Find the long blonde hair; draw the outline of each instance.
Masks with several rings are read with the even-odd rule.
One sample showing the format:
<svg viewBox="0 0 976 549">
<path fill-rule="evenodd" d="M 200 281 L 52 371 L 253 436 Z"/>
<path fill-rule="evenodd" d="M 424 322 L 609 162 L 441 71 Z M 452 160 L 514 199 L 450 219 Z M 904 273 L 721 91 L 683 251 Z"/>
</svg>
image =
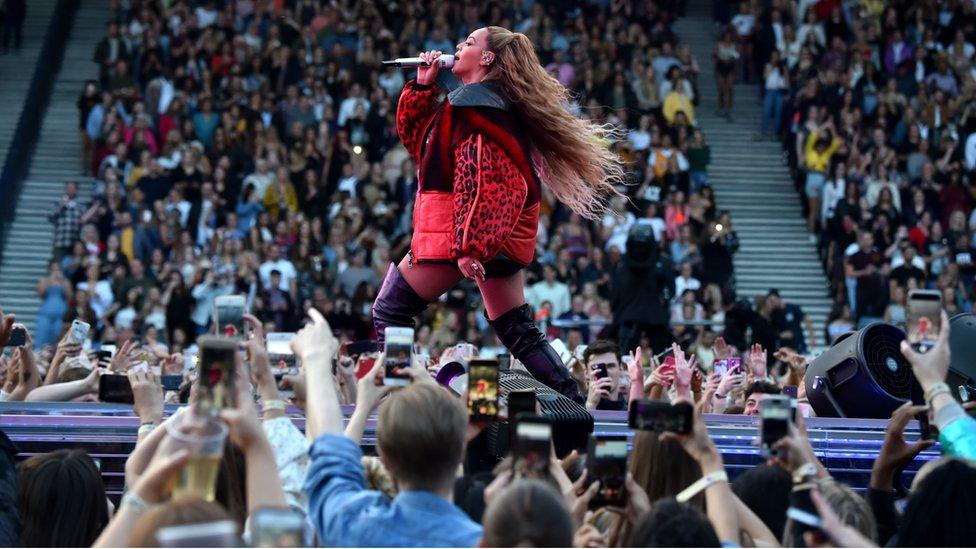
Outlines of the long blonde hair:
<svg viewBox="0 0 976 549">
<path fill-rule="evenodd" d="M 607 202 L 610 196 L 619 194 L 614 185 L 624 183 L 625 172 L 619 157 L 609 149 L 609 142 L 619 136 L 613 127 L 598 124 L 573 116 L 567 109 L 570 99 L 568 90 L 541 66 L 531 40 L 523 33 L 514 33 L 502 27 L 488 26 L 488 50 L 495 53 L 495 59 L 483 81 L 495 83 L 513 104 L 513 110 L 520 118 L 522 127 L 535 151 L 537 170 L 541 179 L 550 189 L 558 200 L 583 217 L 594 220 L 608 210 Z"/>
</svg>

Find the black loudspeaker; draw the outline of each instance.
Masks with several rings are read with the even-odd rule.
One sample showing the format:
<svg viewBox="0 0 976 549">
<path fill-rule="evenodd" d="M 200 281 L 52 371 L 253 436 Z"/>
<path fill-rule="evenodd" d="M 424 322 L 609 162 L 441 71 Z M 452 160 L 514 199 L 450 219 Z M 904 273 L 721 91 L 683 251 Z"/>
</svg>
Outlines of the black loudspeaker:
<svg viewBox="0 0 976 549">
<path fill-rule="evenodd" d="M 908 400 L 922 401 L 922 393 L 908 362 L 902 354 L 899 347 L 901 341 L 905 339 L 905 332 L 891 324 L 875 323 L 839 339 L 833 346 L 811 362 L 805 376 L 806 394 L 810 404 L 818 417 L 889 418 L 894 410 Z"/>
<path fill-rule="evenodd" d="M 574 449 L 585 450 L 590 435 L 594 428 L 594 419 L 587 409 L 546 386 L 521 370 L 502 370 L 500 374 L 500 394 L 506 397 L 510 391 L 535 390 L 543 415 L 551 420 L 553 424 L 552 436 L 557 456 L 561 458 Z M 510 452 L 510 443 L 512 435 L 509 422 L 496 422 L 486 429 L 488 451 L 496 458 L 502 458 Z"/>
<path fill-rule="evenodd" d="M 950 387 L 954 396 L 959 400 L 958 387 L 963 384 L 970 387 L 969 392 L 973 393 L 972 387 L 976 386 L 976 362 L 973 357 L 976 357 L 976 315 L 965 313 L 953 316 L 950 320 L 950 350 L 951 354 L 950 367 L 946 382 Z"/>
</svg>

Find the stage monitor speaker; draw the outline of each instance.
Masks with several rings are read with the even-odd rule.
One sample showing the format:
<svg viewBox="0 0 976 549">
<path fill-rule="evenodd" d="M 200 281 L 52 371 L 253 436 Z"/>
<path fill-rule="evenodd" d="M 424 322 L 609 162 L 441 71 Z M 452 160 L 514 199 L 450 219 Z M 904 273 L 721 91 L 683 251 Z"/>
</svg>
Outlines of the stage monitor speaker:
<svg viewBox="0 0 976 549">
<path fill-rule="evenodd" d="M 906 334 L 900 328 L 884 323 L 874 323 L 844 337 L 810 363 L 805 376 L 806 394 L 810 404 L 818 417 L 888 418 L 895 409 L 908 400 L 921 401 L 921 390 L 911 370 L 910 365 L 901 353 L 899 346 Z"/>
<path fill-rule="evenodd" d="M 950 350 L 951 354 L 950 367 L 946 382 L 950 387 L 954 396 L 959 400 L 958 387 L 962 385 L 969 386 L 971 396 L 976 385 L 976 361 L 972 358 L 976 356 L 976 314 L 963 313 L 953 316 L 950 320 Z"/>
<path fill-rule="evenodd" d="M 506 397 L 510 391 L 535 390 L 543 415 L 553 422 L 552 436 L 557 456 L 562 458 L 574 449 L 585 450 L 589 436 L 594 428 L 594 419 L 586 408 L 558 393 L 532 377 L 528 373 L 518 370 L 502 370 L 500 374 L 500 394 Z M 509 422 L 496 422 L 486 429 L 489 453 L 499 459 L 507 455 L 510 450 L 511 431 Z"/>
</svg>

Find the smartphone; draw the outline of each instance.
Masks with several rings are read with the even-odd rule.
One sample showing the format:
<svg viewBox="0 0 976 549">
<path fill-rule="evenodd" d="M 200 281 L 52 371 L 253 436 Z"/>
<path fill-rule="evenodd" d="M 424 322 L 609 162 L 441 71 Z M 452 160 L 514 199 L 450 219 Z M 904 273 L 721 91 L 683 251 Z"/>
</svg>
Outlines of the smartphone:
<svg viewBox="0 0 976 549">
<path fill-rule="evenodd" d="M 8 347 L 18 347 L 26 345 L 26 337 L 27 333 L 24 327 L 17 326 L 12 328 L 9 337 L 9 339 L 5 346 Z"/>
<path fill-rule="evenodd" d="M 499 363 L 499 370 L 509 370 L 511 367 L 511 354 L 507 353 L 502 353 L 497 356 Z"/>
<path fill-rule="evenodd" d="M 410 384 L 411 378 L 406 371 L 412 365 L 412 360 L 414 337 L 414 329 L 401 327 L 386 327 L 385 332 L 385 370 L 384 385 L 403 386 Z"/>
<path fill-rule="evenodd" d="M 774 454 L 773 446 L 784 437 L 788 436 L 791 411 L 790 397 L 782 395 L 764 395 L 760 402 L 759 414 L 760 418 L 760 445 L 762 456 L 769 457 Z"/>
<path fill-rule="evenodd" d="M 162 388 L 166 391 L 179 391 L 183 380 L 183 376 L 174 374 L 172 375 L 161 375 L 160 377 Z"/>
<path fill-rule="evenodd" d="M 238 533 L 238 527 L 235 521 L 227 520 L 219 521 L 172 526 L 159 528 L 156 532 L 156 539 L 162 547 L 180 548 L 185 547 L 239 547 L 244 545 Z"/>
<path fill-rule="evenodd" d="M 513 469 L 516 477 L 523 477 L 548 478 L 549 463 L 552 443 L 552 424 L 547 418 L 533 414 L 521 414 L 516 418 L 515 439 L 513 454 Z"/>
<path fill-rule="evenodd" d="M 741 357 L 731 357 L 727 359 L 727 368 L 735 374 L 743 373 L 741 371 Z"/>
<path fill-rule="evenodd" d="M 557 338 L 550 342 L 551 346 L 556 353 L 560 358 L 564 366 L 572 359 L 572 354 L 561 339 Z"/>
<path fill-rule="evenodd" d="M 382 350 L 377 342 L 370 340 L 362 340 L 348 343 L 346 346 L 346 354 L 353 357 L 366 353 L 380 352 Z"/>
<path fill-rule="evenodd" d="M 584 344 L 580 344 L 575 347 L 574 354 L 578 359 L 582 360 L 585 352 L 588 346 L 588 345 Z"/>
<path fill-rule="evenodd" d="M 692 432 L 694 408 L 690 404 L 682 402 L 673 405 L 665 401 L 645 399 L 638 399 L 630 402 L 628 425 L 633 429 L 663 432 L 668 431 L 683 434 Z"/>
<path fill-rule="evenodd" d="M 363 358 L 358 362 L 359 366 L 355 374 L 358 381 L 367 375 L 371 371 L 375 364 L 376 356 L 372 356 L 365 358 Z"/>
<path fill-rule="evenodd" d="M 727 359 L 721 359 L 719 360 L 715 360 L 713 364 L 713 372 L 720 376 L 724 376 L 728 370 L 728 363 Z"/>
<path fill-rule="evenodd" d="M 126 375 L 104 374 L 99 378 L 98 401 L 106 403 L 133 404 L 134 402 L 131 385 Z"/>
<path fill-rule="evenodd" d="M 676 364 L 674 356 L 668 356 L 657 370 L 660 375 L 667 375 L 674 372 L 676 367 Z"/>
<path fill-rule="evenodd" d="M 910 342 L 918 352 L 926 352 L 934 346 L 941 328 L 942 295 L 939 290 L 913 290 L 909 292 L 907 303 L 907 332 Z"/>
<path fill-rule="evenodd" d="M 534 415 L 536 412 L 537 399 L 535 390 L 522 390 L 518 391 L 509 391 L 507 398 L 507 416 L 512 423 L 519 415 L 523 414 Z"/>
<path fill-rule="evenodd" d="M 267 334 L 266 339 L 267 349 L 272 368 L 277 375 L 285 373 L 288 369 L 296 367 L 297 363 L 297 358 L 291 349 L 290 344 L 295 335 L 294 333 L 275 332 Z"/>
<path fill-rule="evenodd" d="M 495 420 L 498 415 L 499 364 L 497 359 L 487 359 L 477 358 L 470 360 L 468 368 L 468 380 L 467 401 L 469 417 L 476 421 Z"/>
<path fill-rule="evenodd" d="M 262 508 L 255 511 L 250 517 L 251 547 L 267 548 L 305 547 L 305 521 L 304 514 L 291 509 L 273 508 Z"/>
<path fill-rule="evenodd" d="M 225 295 L 214 298 L 214 320 L 216 328 L 216 334 L 237 339 L 243 339 L 244 335 L 244 321 L 243 316 L 245 312 L 245 305 L 246 301 L 244 295 Z"/>
<path fill-rule="evenodd" d="M 239 341 L 231 338 L 216 336 L 202 336 L 197 340 L 200 348 L 199 377 L 200 383 L 199 400 L 196 404 L 205 409 L 213 410 L 236 407 L 236 355 Z"/>
<path fill-rule="evenodd" d="M 600 483 L 597 493 L 590 502 L 590 508 L 594 509 L 606 506 L 612 506 L 625 507 L 627 502 L 625 481 L 627 472 L 627 463 L 628 447 L 626 435 L 598 435 L 590 437 L 587 458 L 587 470 L 590 479 Z"/>
<path fill-rule="evenodd" d="M 70 329 L 71 337 L 71 341 L 78 344 L 84 344 L 88 336 L 90 328 L 90 324 L 78 319 L 73 319 Z"/>
<path fill-rule="evenodd" d="M 609 377 L 607 365 L 603 363 L 593 364 L 593 374 L 594 380 L 597 380 Z"/>
<path fill-rule="evenodd" d="M 117 346 L 113 344 L 103 344 L 99 347 L 101 352 L 107 352 L 108 354 L 107 356 L 110 358 L 114 357 L 114 356 L 117 351 Z"/>
<path fill-rule="evenodd" d="M 790 506 L 787 511 L 787 517 L 793 520 L 798 527 L 797 532 L 800 533 L 813 529 L 819 529 L 821 525 L 821 519 L 814 505 L 810 496 L 810 487 L 803 489 L 799 487 L 790 494 Z"/>
<path fill-rule="evenodd" d="M 791 423 L 796 424 L 797 420 L 798 398 L 798 386 L 792 385 L 785 385 L 782 390 L 783 395 L 788 397 L 790 399 L 791 411 Z"/>
</svg>

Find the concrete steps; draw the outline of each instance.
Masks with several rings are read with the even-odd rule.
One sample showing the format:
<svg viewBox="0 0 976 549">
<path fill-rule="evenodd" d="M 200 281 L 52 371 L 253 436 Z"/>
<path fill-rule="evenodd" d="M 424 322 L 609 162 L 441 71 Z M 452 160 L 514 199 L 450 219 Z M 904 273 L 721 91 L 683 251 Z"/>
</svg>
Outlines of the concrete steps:
<svg viewBox="0 0 976 549">
<path fill-rule="evenodd" d="M 42 124 L 39 140 L 35 149 L 28 177 L 24 184 L 7 240 L 0 269 L 0 301 L 5 311 L 16 313 L 18 320 L 34 330 L 40 301 L 36 293 L 37 280 L 45 275 L 53 244 L 53 226 L 45 218 L 53 203 L 62 195 L 65 181 L 72 178 L 80 183 L 80 197 L 84 203 L 90 198 L 93 182 L 91 178 L 81 177 L 81 155 L 76 100 L 88 79 L 97 79 L 98 67 L 91 60 L 96 44 L 104 36 L 104 23 L 112 17 L 107 2 L 84 2 L 77 13 L 65 54 Z M 55 4 L 54 0 L 30 0 L 27 17 L 37 7 Z M 36 64 L 36 60 L 21 68 L 28 81 Z M 0 90 L 0 99 L 7 85 L 6 79 Z M 18 110 L 23 104 L 22 98 L 16 102 Z M 0 69 L 6 58 L 0 55 Z M 44 29 L 51 16 L 47 13 Z M 25 43 L 30 34 L 25 30 Z M 8 122 L 4 116 L 0 125 Z M 42 35 L 35 40 L 44 40 Z"/>
<path fill-rule="evenodd" d="M 767 141 L 754 141 L 753 137 L 759 130 L 762 111 L 757 84 L 737 85 L 732 120 L 717 116 L 717 90 L 714 79 L 712 51 L 716 39 L 710 2 L 688 2 L 687 15 L 676 22 L 676 33 L 690 46 L 699 63 L 698 90 L 700 102 L 696 109 L 696 119 L 711 147 L 710 183 L 714 188 L 719 206 L 730 211 L 742 245 L 734 260 L 738 296 L 749 299 L 772 288 L 778 289 L 785 300 L 800 305 L 813 321 L 818 341 L 822 340 L 823 329 L 831 304 L 827 291 L 827 284 L 814 243 L 810 243 L 802 213 L 802 207 L 784 162 L 780 143 Z"/>
</svg>

